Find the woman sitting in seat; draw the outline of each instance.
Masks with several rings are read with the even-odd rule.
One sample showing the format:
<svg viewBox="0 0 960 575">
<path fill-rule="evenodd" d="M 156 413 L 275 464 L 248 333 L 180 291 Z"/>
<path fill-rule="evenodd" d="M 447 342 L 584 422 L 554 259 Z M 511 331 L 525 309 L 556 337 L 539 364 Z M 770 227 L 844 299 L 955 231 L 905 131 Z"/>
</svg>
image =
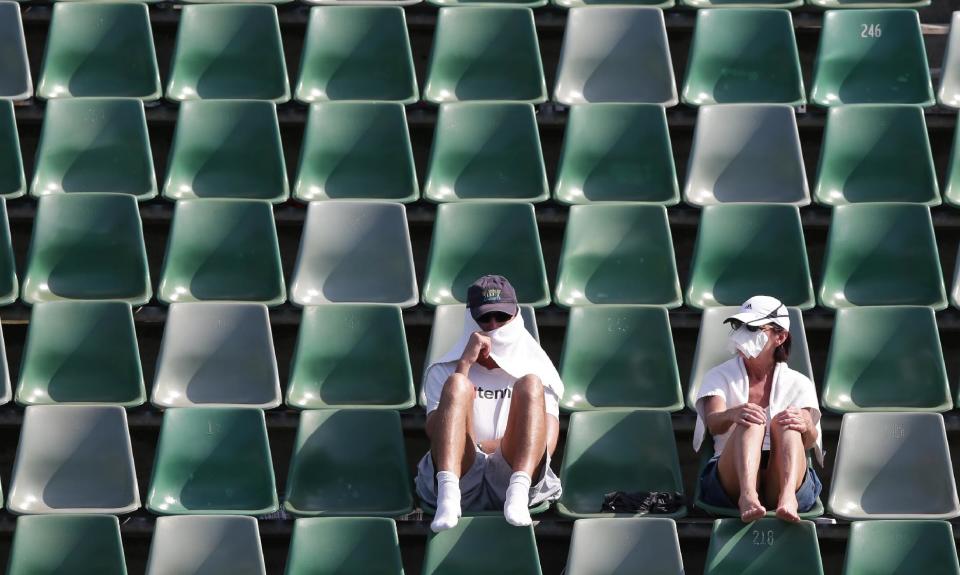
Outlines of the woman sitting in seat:
<svg viewBox="0 0 960 575">
<path fill-rule="evenodd" d="M 807 465 L 806 450 L 814 447 L 818 459 L 822 465 L 822 450 L 819 405 L 814 384 L 805 376 L 786 365 L 790 349 L 789 317 L 787 308 L 776 298 L 756 295 L 745 302 L 737 313 L 724 320 L 731 328 L 728 345 L 735 357 L 707 371 L 699 390 L 696 403 L 698 418 L 693 447 L 699 450 L 706 429 L 713 437 L 715 454 L 704 468 L 699 479 L 701 499 L 708 504 L 739 509 L 742 521 L 749 522 L 763 517 L 769 508 L 775 508 L 777 517 L 787 521 L 800 521 L 799 513 L 808 511 L 815 505 L 822 485 L 813 468 Z"/>
</svg>

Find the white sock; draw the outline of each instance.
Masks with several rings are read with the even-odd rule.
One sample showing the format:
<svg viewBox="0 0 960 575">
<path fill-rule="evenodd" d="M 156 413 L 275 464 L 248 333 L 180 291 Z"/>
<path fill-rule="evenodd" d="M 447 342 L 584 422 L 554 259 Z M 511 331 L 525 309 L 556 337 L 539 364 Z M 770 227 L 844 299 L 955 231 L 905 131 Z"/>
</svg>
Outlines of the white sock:
<svg viewBox="0 0 960 575">
<path fill-rule="evenodd" d="M 451 471 L 441 471 L 436 474 L 437 484 L 437 503 L 435 516 L 430 528 L 436 533 L 456 526 L 461 515 L 461 496 L 458 477 Z"/>
<path fill-rule="evenodd" d="M 512 474 L 510 480 L 506 493 L 504 508 L 504 516 L 508 523 L 515 526 L 528 526 L 532 524 L 532 521 L 529 510 L 529 493 L 531 485 L 531 477 L 524 472 L 519 471 Z"/>
</svg>

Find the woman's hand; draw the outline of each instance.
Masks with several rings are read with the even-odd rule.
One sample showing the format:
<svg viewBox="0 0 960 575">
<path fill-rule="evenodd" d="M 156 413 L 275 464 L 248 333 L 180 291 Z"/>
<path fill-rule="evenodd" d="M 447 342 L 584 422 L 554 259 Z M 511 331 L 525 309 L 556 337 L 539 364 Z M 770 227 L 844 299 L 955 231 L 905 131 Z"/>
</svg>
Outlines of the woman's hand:
<svg viewBox="0 0 960 575">
<path fill-rule="evenodd" d="M 766 410 L 758 405 L 751 403 L 746 403 L 731 408 L 726 411 L 727 418 L 731 423 L 744 426 L 759 425 L 764 425 L 766 422 Z"/>
<path fill-rule="evenodd" d="M 777 414 L 773 419 L 774 423 L 781 426 L 783 429 L 796 431 L 802 434 L 806 434 L 810 428 L 810 422 L 808 416 L 802 409 L 792 406 Z"/>
</svg>

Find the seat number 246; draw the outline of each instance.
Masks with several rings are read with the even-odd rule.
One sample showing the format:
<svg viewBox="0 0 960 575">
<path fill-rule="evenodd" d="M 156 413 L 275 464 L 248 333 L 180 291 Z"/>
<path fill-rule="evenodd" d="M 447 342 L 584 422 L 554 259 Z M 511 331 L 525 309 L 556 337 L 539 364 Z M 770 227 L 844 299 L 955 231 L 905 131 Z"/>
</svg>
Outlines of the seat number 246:
<svg viewBox="0 0 960 575">
<path fill-rule="evenodd" d="M 880 38 L 882 35 L 881 24 L 860 24 L 861 28 L 860 35 L 861 38 Z"/>
</svg>

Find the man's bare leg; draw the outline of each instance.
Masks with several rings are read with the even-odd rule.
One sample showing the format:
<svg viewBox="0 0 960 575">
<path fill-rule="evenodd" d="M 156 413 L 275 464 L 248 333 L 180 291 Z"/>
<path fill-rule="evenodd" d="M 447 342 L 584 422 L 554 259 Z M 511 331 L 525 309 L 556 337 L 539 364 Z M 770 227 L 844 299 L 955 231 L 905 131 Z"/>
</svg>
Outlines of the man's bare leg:
<svg viewBox="0 0 960 575">
<path fill-rule="evenodd" d="M 776 504 L 776 515 L 783 520 L 793 522 L 800 521 L 796 491 L 800 488 L 806 472 L 806 461 L 801 433 L 774 423 L 771 427 L 771 446 L 770 463 L 765 480 L 767 501 L 772 505 Z"/>
<path fill-rule="evenodd" d="M 546 409 L 545 405 L 544 388 L 539 378 L 533 375 L 526 375 L 514 384 L 506 429 L 501 442 L 501 453 L 513 471 L 505 498 L 504 513 L 506 520 L 513 525 L 524 526 L 532 523 L 529 511 L 529 492 L 532 480 L 543 463 L 547 445 Z"/>
<path fill-rule="evenodd" d="M 767 513 L 760 500 L 758 492 L 758 476 L 765 426 L 761 425 L 734 425 L 732 432 L 726 443 L 718 462 L 718 473 L 722 484 L 726 492 L 732 499 L 737 498 L 742 521 L 749 522 L 761 518 Z"/>
<path fill-rule="evenodd" d="M 426 431 L 431 441 L 431 452 L 436 473 L 437 489 L 437 508 L 431 528 L 436 532 L 456 526 L 461 515 L 461 499 L 459 480 L 472 466 L 476 455 L 473 441 L 470 434 L 475 390 L 471 381 L 465 376 L 455 373 L 445 381 L 437 409 L 430 414 L 426 423 Z"/>
</svg>

